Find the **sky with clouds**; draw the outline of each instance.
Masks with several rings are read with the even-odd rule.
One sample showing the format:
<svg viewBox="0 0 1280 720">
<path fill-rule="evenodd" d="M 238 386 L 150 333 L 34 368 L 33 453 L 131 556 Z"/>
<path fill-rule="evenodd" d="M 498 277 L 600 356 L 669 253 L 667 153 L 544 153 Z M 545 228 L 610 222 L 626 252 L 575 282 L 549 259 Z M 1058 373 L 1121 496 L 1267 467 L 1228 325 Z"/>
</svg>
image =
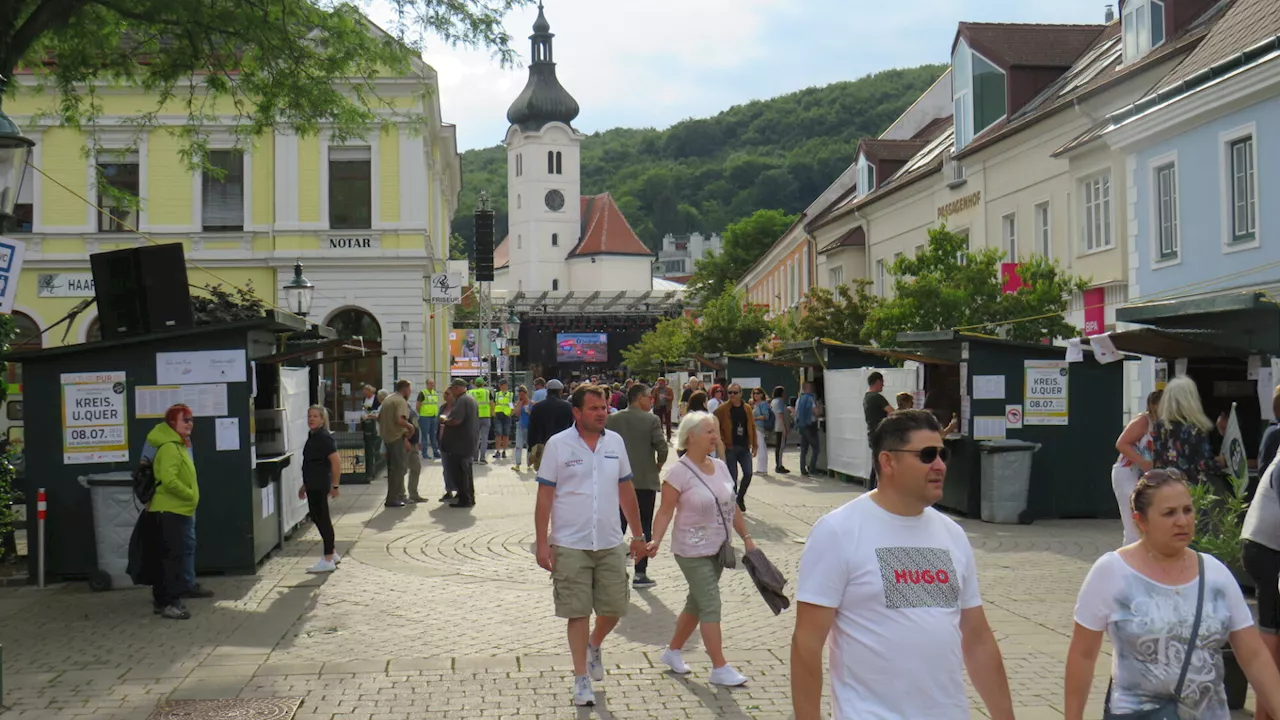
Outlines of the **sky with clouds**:
<svg viewBox="0 0 1280 720">
<path fill-rule="evenodd" d="M 558 76 L 583 109 L 574 126 L 587 133 L 618 127 L 665 127 L 686 118 L 709 116 L 736 104 L 837 81 L 854 79 L 883 69 L 947 61 L 957 22 L 1102 23 L 1108 0 L 645 0 L 543 0 L 555 37 L 554 49 Z M 484 52 L 429 45 L 424 57 L 438 70 L 444 120 L 457 124 L 460 151 L 500 143 L 507 128 L 505 111 L 526 82 L 530 31 L 538 9 L 531 4 L 510 13 L 504 22 L 522 61 L 520 67 L 504 69 Z"/>
</svg>

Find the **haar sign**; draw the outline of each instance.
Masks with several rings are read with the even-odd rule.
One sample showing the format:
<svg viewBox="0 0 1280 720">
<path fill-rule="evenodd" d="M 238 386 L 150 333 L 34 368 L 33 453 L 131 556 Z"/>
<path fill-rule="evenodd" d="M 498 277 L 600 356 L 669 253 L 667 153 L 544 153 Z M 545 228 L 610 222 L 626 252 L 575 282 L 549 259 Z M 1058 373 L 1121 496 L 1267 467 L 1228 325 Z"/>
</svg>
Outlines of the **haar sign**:
<svg viewBox="0 0 1280 720">
<path fill-rule="evenodd" d="M 38 275 L 37 283 L 38 297 L 95 297 L 95 288 L 92 273 L 54 273 Z"/>
</svg>

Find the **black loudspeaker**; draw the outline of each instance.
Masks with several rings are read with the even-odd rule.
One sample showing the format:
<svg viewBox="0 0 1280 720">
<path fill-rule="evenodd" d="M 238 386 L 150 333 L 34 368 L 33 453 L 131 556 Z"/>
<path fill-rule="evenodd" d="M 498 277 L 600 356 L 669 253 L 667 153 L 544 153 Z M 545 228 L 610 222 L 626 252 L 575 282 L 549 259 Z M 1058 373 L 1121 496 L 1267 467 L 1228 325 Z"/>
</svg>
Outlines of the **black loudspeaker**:
<svg viewBox="0 0 1280 720">
<path fill-rule="evenodd" d="M 90 255 L 103 340 L 125 336 L 189 328 L 194 325 L 182 244 L 169 244 L 126 249 Z"/>
<path fill-rule="evenodd" d="M 476 281 L 494 281 L 494 212 L 490 210 L 477 210 L 474 215 L 475 231 L 474 254 L 475 275 Z"/>
<path fill-rule="evenodd" d="M 143 317 L 141 288 L 136 276 L 135 250 L 131 248 L 90 255 L 102 340 L 109 340 L 121 337 L 145 333 L 145 322 Z"/>
<path fill-rule="evenodd" d="M 149 332 L 159 332 L 191 328 L 194 323 L 183 246 L 179 242 L 160 245 L 149 245 L 136 248 L 135 260 L 138 274 L 144 293 L 144 316 Z"/>
</svg>

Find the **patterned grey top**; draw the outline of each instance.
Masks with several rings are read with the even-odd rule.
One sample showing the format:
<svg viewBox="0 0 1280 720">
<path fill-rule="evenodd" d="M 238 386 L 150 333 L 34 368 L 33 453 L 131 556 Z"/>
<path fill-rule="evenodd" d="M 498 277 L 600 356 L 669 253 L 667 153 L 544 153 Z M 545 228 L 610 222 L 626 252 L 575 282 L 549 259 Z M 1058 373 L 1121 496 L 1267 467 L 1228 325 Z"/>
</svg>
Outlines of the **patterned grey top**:
<svg viewBox="0 0 1280 720">
<path fill-rule="evenodd" d="M 1162 699 L 1172 697 L 1185 655 L 1195 613 L 1198 579 L 1177 587 L 1161 584 L 1135 571 L 1116 552 L 1109 552 L 1096 561 L 1079 592 L 1074 621 L 1091 630 L 1106 630 L 1113 646 L 1111 711 L 1127 714 L 1154 707 Z M 1230 633 L 1255 624 L 1236 580 L 1222 562 L 1205 554 L 1205 596 L 1200 630 L 1182 693 L 1179 717 L 1183 720 L 1230 720 L 1223 684 L 1224 670 L 1221 650 Z"/>
</svg>

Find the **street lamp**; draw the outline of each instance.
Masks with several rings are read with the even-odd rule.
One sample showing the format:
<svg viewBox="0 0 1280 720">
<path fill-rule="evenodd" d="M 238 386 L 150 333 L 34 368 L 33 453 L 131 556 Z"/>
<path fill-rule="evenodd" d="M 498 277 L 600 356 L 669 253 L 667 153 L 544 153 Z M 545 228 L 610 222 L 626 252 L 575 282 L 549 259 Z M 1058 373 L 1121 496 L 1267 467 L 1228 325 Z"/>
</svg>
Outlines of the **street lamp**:
<svg viewBox="0 0 1280 720">
<path fill-rule="evenodd" d="M 12 217 L 19 193 L 28 155 L 35 142 L 23 135 L 15 123 L 0 110 L 0 216 Z M 4 86 L 4 78 L 0 77 L 0 87 Z"/>
<path fill-rule="evenodd" d="M 295 263 L 293 278 L 284 287 L 289 310 L 300 317 L 305 318 L 309 315 L 312 307 L 314 290 L 314 285 L 303 276 L 303 266 L 300 259 Z"/>
<path fill-rule="evenodd" d="M 520 328 L 521 322 L 518 316 L 512 310 L 509 315 L 504 324 L 505 334 L 509 341 L 518 344 L 519 339 L 518 335 Z"/>
</svg>

